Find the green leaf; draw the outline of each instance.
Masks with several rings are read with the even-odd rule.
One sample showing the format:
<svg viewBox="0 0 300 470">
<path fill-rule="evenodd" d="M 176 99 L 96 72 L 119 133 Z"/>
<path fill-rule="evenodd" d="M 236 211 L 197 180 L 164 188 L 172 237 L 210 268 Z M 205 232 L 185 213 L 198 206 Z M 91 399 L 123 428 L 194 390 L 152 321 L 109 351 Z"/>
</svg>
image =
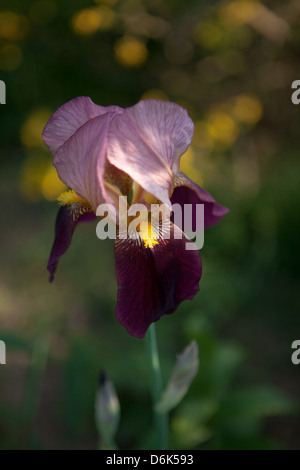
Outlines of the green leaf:
<svg viewBox="0 0 300 470">
<path fill-rule="evenodd" d="M 186 394 L 192 381 L 197 373 L 199 364 L 198 351 L 198 347 L 197 342 L 193 341 L 178 357 L 172 374 L 166 389 L 163 393 L 160 401 L 156 404 L 155 409 L 158 413 L 167 413 L 178 405 Z"/>
<path fill-rule="evenodd" d="M 274 416 L 285 415 L 290 413 L 296 411 L 296 405 L 293 399 L 281 391 L 269 386 L 258 386 L 253 388 L 242 389 L 232 392 L 231 394 L 224 403 L 223 412 L 225 419 L 230 416 L 231 420 L 236 416 L 243 419 L 247 417 L 255 417 L 259 418 L 269 416 Z"/>
</svg>

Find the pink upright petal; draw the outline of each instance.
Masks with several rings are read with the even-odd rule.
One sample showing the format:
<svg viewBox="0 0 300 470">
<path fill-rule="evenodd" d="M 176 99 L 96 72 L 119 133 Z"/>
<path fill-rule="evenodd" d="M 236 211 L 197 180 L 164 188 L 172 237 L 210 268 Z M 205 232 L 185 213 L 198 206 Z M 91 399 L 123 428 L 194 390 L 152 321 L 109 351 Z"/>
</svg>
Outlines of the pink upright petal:
<svg viewBox="0 0 300 470">
<path fill-rule="evenodd" d="M 202 272 L 201 258 L 197 249 L 190 251 L 186 250 L 187 239 L 180 229 L 171 223 L 170 231 L 171 239 L 161 239 L 152 248 L 146 247 L 141 241 L 129 238 L 124 240 L 117 239 L 115 243 L 115 252 L 116 272 L 118 287 L 117 307 L 116 311 L 118 320 L 127 330 L 131 334 L 137 337 L 143 337 L 151 323 L 156 321 L 164 315 L 173 313 L 181 302 L 187 299 L 192 300 L 199 289 L 199 282 Z M 183 235 L 181 239 L 175 239 L 179 234 Z"/>
<path fill-rule="evenodd" d="M 192 204 L 192 231 L 196 232 L 196 204 L 204 204 L 204 228 L 206 229 L 218 223 L 229 211 L 227 208 L 217 203 L 213 197 L 206 191 L 195 183 L 182 173 L 179 171 L 174 180 L 175 188 L 171 200 L 172 204 L 180 204 L 184 213 L 184 204 Z"/>
<path fill-rule="evenodd" d="M 169 192 L 172 185 L 173 173 L 177 172 L 181 155 L 186 151 L 192 140 L 194 126 L 185 109 L 178 105 L 170 102 L 154 100 L 144 100 L 115 117 L 110 126 L 108 146 L 108 159 L 115 166 L 125 172 L 145 189 L 166 204 L 169 204 Z"/>
<path fill-rule="evenodd" d="M 50 274 L 50 282 L 54 281 L 53 280 L 59 258 L 66 252 L 70 245 L 75 228 L 78 223 L 93 221 L 96 217 L 94 212 L 87 205 L 75 203 L 68 206 L 61 207 L 57 216 L 55 230 L 55 239 L 51 251 L 47 267 Z"/>
<path fill-rule="evenodd" d="M 57 170 L 60 179 L 80 196 L 89 202 L 95 211 L 98 205 L 106 200 L 106 191 L 103 178 L 105 168 L 107 144 L 107 137 L 110 123 L 114 113 L 108 113 L 91 119 L 80 127 L 63 145 L 59 147 L 55 155 L 53 163 Z"/>
<path fill-rule="evenodd" d="M 110 113 L 117 113 L 122 111 L 122 109 L 116 106 L 111 106 L 105 107 L 94 104 L 92 100 L 88 97 L 81 96 L 74 99 L 61 106 L 51 117 L 45 127 L 43 133 L 43 137 L 44 141 L 52 153 L 55 154 L 56 150 L 63 144 L 87 121 L 99 115 Z"/>
</svg>

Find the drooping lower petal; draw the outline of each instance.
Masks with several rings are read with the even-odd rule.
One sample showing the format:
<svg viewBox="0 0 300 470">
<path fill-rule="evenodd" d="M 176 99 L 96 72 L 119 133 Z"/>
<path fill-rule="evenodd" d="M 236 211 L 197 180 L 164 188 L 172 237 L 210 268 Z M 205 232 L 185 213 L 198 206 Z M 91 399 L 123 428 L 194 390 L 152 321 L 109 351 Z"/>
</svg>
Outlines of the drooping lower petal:
<svg viewBox="0 0 300 470">
<path fill-rule="evenodd" d="M 151 323 L 156 321 L 164 315 L 173 313 L 182 301 L 188 299 L 192 300 L 199 289 L 198 285 L 202 272 L 201 259 L 198 250 L 186 251 L 185 245 L 188 240 L 179 228 L 170 223 L 170 239 L 161 238 L 166 234 L 166 230 L 162 230 L 161 237 L 156 241 L 143 240 L 139 239 L 135 240 L 130 238 L 123 240 L 117 239 L 115 243 L 115 258 L 118 289 L 117 307 L 116 311 L 118 320 L 127 330 L 131 334 L 137 337 L 143 337 Z"/>
<path fill-rule="evenodd" d="M 172 205 L 175 204 L 179 204 L 182 208 L 184 214 L 184 204 L 192 204 L 192 214 L 191 227 L 193 232 L 197 232 L 196 221 L 196 204 L 204 204 L 204 228 L 206 229 L 218 223 L 229 211 L 227 208 L 217 203 L 213 197 L 206 191 L 191 180 L 185 175 L 183 173 L 179 172 L 176 176 L 174 181 L 175 187 L 171 200 Z"/>
<path fill-rule="evenodd" d="M 194 126 L 185 109 L 174 103 L 152 100 L 145 100 L 129 108 L 125 109 L 123 113 L 115 116 L 111 123 L 108 140 L 107 155 L 109 161 L 115 166 L 125 172 L 145 190 L 153 195 L 165 204 L 170 204 L 169 193 L 173 180 L 173 173 L 178 171 L 180 157 L 186 150 L 190 144 L 193 136 Z"/>
<path fill-rule="evenodd" d="M 55 154 L 56 150 L 62 145 L 87 121 L 97 116 L 109 113 L 115 113 L 122 112 L 122 109 L 117 106 L 111 106 L 105 107 L 97 105 L 88 97 L 80 96 L 66 103 L 56 110 L 47 123 L 43 132 L 43 138 L 45 143 L 53 154 Z"/>
<path fill-rule="evenodd" d="M 70 245 L 74 231 L 78 223 L 93 221 L 96 217 L 90 206 L 87 204 L 74 203 L 74 204 L 64 206 L 60 208 L 57 216 L 55 230 L 55 239 L 51 251 L 47 267 L 50 274 L 50 282 L 54 281 L 53 280 L 59 258 L 66 252 Z"/>
</svg>

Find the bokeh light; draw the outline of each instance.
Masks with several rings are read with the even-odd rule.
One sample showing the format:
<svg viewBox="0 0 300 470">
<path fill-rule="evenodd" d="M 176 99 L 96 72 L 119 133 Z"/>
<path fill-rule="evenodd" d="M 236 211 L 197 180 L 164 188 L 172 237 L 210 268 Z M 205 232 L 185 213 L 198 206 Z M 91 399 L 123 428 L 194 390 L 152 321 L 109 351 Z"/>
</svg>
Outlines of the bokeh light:
<svg viewBox="0 0 300 470">
<path fill-rule="evenodd" d="M 109 29 L 112 27 L 114 20 L 114 13 L 109 7 L 105 7 L 93 8 L 88 8 L 80 11 L 74 14 L 72 18 L 72 26 L 75 32 L 80 35 L 91 35 L 100 30 L 104 31 Z"/>
<path fill-rule="evenodd" d="M 55 167 L 51 164 L 43 176 L 41 183 L 41 193 L 44 198 L 50 201 L 55 201 L 60 194 L 67 189 L 65 185 L 59 178 Z"/>
<path fill-rule="evenodd" d="M 146 45 L 139 39 L 127 36 L 125 36 L 116 42 L 114 49 L 115 55 L 116 60 L 122 65 L 128 67 L 139 67 L 144 64 L 147 59 L 148 55 L 148 51 Z"/>
<path fill-rule="evenodd" d="M 218 24 L 213 22 L 209 22 L 203 23 L 201 22 L 195 26 L 193 33 L 194 41 L 204 47 L 208 49 L 218 49 L 222 43 L 224 39 L 224 33 Z"/>
<path fill-rule="evenodd" d="M 25 16 L 21 15 L 8 11 L 0 12 L 0 38 L 7 39 L 12 41 L 16 41 L 23 40 L 27 34 L 30 26 L 29 22 Z"/>
<path fill-rule="evenodd" d="M 195 182 L 201 186 L 203 186 L 203 177 L 200 172 L 199 169 L 196 169 L 195 162 L 197 150 L 194 150 L 192 146 L 191 145 L 182 157 L 180 164 L 180 170 Z"/>
<path fill-rule="evenodd" d="M 224 5 L 219 11 L 220 17 L 228 27 L 237 27 L 250 22 L 254 19 L 258 12 L 260 7 L 258 0 L 237 0 Z"/>
<path fill-rule="evenodd" d="M 258 98 L 252 95 L 242 94 L 235 97 L 234 101 L 233 114 L 236 119 L 247 124 L 255 124 L 261 119 L 263 111 L 262 105 Z"/>
<path fill-rule="evenodd" d="M 51 111 L 46 108 L 40 108 L 32 111 L 22 125 L 20 133 L 21 140 L 24 146 L 28 148 L 36 147 L 40 147 L 44 148 L 44 143 L 42 137 L 42 133 L 45 126 L 48 120 L 51 115 Z"/>
<path fill-rule="evenodd" d="M 196 121 L 195 124 L 195 129 L 193 139 L 193 145 L 201 149 L 210 149 L 212 148 L 214 144 L 213 140 L 208 123 L 207 123 L 203 121 Z"/>
<path fill-rule="evenodd" d="M 226 148 L 232 145 L 236 139 L 238 135 L 238 128 L 235 122 L 230 115 L 221 110 L 214 110 L 209 113 L 207 120 L 208 128 L 210 134 L 213 139 L 220 144 L 225 148 Z"/>
<path fill-rule="evenodd" d="M 159 100 L 168 101 L 169 99 L 167 95 L 163 90 L 157 89 L 150 89 L 143 93 L 142 97 L 141 95 L 141 100 L 148 99 L 155 99 Z"/>
</svg>

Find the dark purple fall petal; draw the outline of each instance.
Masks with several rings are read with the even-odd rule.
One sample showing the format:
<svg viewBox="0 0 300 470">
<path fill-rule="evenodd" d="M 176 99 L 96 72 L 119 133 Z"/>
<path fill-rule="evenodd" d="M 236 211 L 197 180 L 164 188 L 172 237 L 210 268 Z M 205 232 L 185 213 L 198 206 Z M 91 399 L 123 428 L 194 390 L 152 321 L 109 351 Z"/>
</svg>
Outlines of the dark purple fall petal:
<svg viewBox="0 0 300 470">
<path fill-rule="evenodd" d="M 71 243 L 73 233 L 77 224 L 79 223 L 92 221 L 96 218 L 95 214 L 89 206 L 76 203 L 68 206 L 64 206 L 59 209 L 57 216 L 55 230 L 55 239 L 51 251 L 47 267 L 50 274 L 50 282 L 54 281 L 53 280 L 59 258 L 67 251 Z"/>
<path fill-rule="evenodd" d="M 192 204 L 192 231 L 196 232 L 196 204 L 204 204 L 204 228 L 206 229 L 218 223 L 229 211 L 227 208 L 217 203 L 213 197 L 207 192 L 191 180 L 185 175 L 179 171 L 175 178 L 175 188 L 171 200 L 171 204 L 180 204 L 184 213 L 184 204 Z"/>
<path fill-rule="evenodd" d="M 124 240 L 116 239 L 115 246 L 116 275 L 118 284 L 118 292 L 116 313 L 119 321 L 127 330 L 131 334 L 137 337 L 143 337 L 151 323 L 156 321 L 164 315 L 173 313 L 182 301 L 188 299 L 192 300 L 199 289 L 198 285 L 202 272 L 202 264 L 198 250 L 187 251 L 184 246 L 188 240 L 180 230 L 171 223 L 170 239 L 160 239 L 159 243 L 150 248 L 145 248 L 144 243 L 139 240 L 128 239 Z M 183 239 L 174 239 L 174 234 L 181 234 Z"/>
</svg>

